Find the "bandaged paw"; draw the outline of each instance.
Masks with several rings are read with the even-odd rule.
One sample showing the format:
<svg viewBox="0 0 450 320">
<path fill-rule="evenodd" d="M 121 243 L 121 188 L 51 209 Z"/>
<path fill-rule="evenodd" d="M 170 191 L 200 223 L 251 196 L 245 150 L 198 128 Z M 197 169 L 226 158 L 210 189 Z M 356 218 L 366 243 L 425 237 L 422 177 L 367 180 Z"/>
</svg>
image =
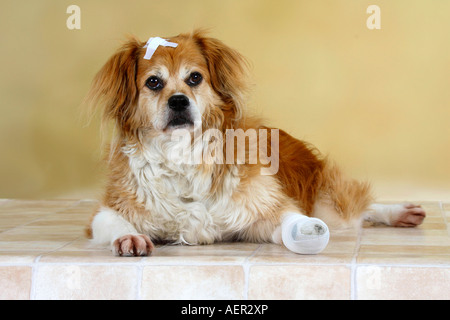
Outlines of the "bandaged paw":
<svg viewBox="0 0 450 320">
<path fill-rule="evenodd" d="M 316 254 L 324 250 L 328 243 L 329 239 L 329 230 L 326 224 L 322 220 L 315 218 L 311 218 L 295 213 L 286 215 L 282 223 L 282 240 L 285 246 L 290 250 L 296 253 L 303 254 Z"/>
</svg>

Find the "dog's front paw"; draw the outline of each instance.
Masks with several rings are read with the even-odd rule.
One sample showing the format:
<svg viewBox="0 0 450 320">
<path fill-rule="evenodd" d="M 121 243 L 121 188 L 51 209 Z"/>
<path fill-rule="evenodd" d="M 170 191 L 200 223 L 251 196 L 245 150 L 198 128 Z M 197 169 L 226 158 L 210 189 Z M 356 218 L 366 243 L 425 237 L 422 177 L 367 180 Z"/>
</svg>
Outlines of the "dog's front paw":
<svg viewBox="0 0 450 320">
<path fill-rule="evenodd" d="M 154 248 L 154 246 L 149 237 L 141 234 L 142 235 L 126 235 L 119 238 L 114 241 L 112 248 L 114 254 L 120 256 L 149 256 Z"/>
<path fill-rule="evenodd" d="M 419 205 L 416 205 L 409 203 L 402 205 L 393 215 L 391 224 L 395 227 L 414 227 L 418 225 L 423 224 L 422 223 L 426 216 L 425 210 Z"/>
</svg>

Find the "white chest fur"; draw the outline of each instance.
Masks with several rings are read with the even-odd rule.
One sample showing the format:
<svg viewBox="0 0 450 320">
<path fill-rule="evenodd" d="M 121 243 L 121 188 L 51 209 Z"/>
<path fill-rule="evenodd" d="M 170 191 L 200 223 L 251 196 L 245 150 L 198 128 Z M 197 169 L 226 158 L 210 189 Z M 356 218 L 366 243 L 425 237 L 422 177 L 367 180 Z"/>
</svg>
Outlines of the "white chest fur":
<svg viewBox="0 0 450 320">
<path fill-rule="evenodd" d="M 210 172 L 199 169 L 199 165 L 173 162 L 168 155 L 172 154 L 178 145 L 171 141 L 156 138 L 147 143 L 144 148 L 138 151 L 134 146 L 126 146 L 121 150 L 129 157 L 129 165 L 134 178 L 134 187 L 138 201 L 144 205 L 148 214 L 133 222 L 139 232 L 148 234 L 153 237 L 173 241 L 177 243 L 198 244 L 212 243 L 223 239 L 242 228 L 242 224 L 236 220 L 236 216 L 247 215 L 240 207 L 232 201 L 232 197 L 239 183 L 238 172 L 228 172 L 225 177 L 220 192 L 211 193 L 212 178 Z"/>
</svg>

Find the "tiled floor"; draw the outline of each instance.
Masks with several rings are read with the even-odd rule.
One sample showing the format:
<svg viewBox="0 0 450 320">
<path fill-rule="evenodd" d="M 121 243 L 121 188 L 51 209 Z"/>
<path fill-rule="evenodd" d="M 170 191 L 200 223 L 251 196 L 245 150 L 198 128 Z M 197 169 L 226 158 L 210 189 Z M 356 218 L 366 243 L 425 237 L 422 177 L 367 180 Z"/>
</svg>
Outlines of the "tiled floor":
<svg viewBox="0 0 450 320">
<path fill-rule="evenodd" d="M 365 227 L 358 231 L 346 231 L 332 232 L 330 243 L 322 254 L 309 256 L 297 255 L 280 246 L 268 244 L 226 243 L 207 246 L 170 246 L 158 247 L 150 257 L 114 257 L 109 251 L 91 247 L 84 237 L 83 230 L 96 202 L 91 200 L 20 201 L 16 200 L 0 200 L 0 299 L 450 299 L 450 202 L 426 202 L 421 204 L 427 209 L 427 217 L 424 224 L 417 228 L 411 229 L 380 227 Z"/>
</svg>

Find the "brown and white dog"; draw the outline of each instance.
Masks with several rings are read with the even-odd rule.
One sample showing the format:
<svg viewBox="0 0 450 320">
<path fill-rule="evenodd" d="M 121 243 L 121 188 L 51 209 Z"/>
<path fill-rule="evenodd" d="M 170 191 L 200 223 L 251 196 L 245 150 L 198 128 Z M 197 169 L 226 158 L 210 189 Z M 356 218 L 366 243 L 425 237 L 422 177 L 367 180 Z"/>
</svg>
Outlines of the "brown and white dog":
<svg viewBox="0 0 450 320">
<path fill-rule="evenodd" d="M 359 226 L 364 219 L 399 227 L 413 227 L 422 223 L 426 213 L 420 206 L 411 204 L 397 205 L 374 204 L 368 184 L 345 178 L 338 168 L 307 143 L 297 140 L 281 130 L 266 127 L 260 120 L 246 114 L 247 64 L 240 54 L 218 40 L 207 37 L 201 30 L 166 39 L 175 46 L 160 45 L 150 59 L 144 59 L 146 52 L 145 43 L 131 37 L 107 62 L 94 79 L 88 98 L 93 108 L 102 107 L 105 122 L 114 120 L 116 130 L 108 154 L 109 176 L 101 205 L 92 217 L 88 232 L 95 243 L 110 245 L 116 256 L 149 255 L 154 248 L 153 243 L 164 242 L 195 245 L 226 241 L 270 242 L 284 245 L 292 251 L 303 254 L 316 254 L 325 248 L 329 238 L 329 227 L 346 227 Z M 259 139 L 250 139 L 244 154 L 249 157 L 250 150 L 265 150 L 272 155 L 255 162 L 238 160 L 236 155 L 226 161 L 177 162 L 170 159 L 182 142 L 174 139 L 174 132 L 187 132 L 191 150 L 198 148 L 201 152 L 224 157 L 238 147 L 227 148 L 230 144 L 228 132 L 253 132 Z M 209 128 L 228 137 L 211 151 L 211 144 L 218 139 L 204 135 Z M 277 163 L 273 172 L 263 173 L 262 169 L 267 168 L 269 158 Z"/>
</svg>

